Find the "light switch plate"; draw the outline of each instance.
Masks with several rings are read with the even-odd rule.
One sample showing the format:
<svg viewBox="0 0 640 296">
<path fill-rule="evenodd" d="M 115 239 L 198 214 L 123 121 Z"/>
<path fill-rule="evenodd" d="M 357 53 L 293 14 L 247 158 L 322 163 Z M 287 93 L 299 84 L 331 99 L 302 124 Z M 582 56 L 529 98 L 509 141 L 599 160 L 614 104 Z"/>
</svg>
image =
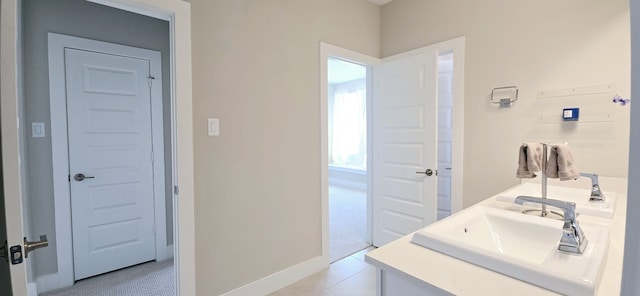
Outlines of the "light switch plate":
<svg viewBox="0 0 640 296">
<path fill-rule="evenodd" d="M 44 138 L 45 136 L 45 124 L 42 122 L 32 122 L 32 137 L 35 138 Z"/>
<path fill-rule="evenodd" d="M 220 134 L 220 132 L 219 119 L 215 118 L 209 118 L 208 121 L 208 136 L 219 136 Z"/>
</svg>

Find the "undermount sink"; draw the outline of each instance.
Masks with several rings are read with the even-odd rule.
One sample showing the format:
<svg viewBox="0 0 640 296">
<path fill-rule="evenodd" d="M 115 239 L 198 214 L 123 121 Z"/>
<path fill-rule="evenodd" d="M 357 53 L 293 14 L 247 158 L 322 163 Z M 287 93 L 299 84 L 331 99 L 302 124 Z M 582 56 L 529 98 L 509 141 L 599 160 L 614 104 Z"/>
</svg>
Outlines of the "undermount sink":
<svg viewBox="0 0 640 296">
<path fill-rule="evenodd" d="M 616 193 L 604 191 L 605 201 L 589 201 L 591 190 L 548 185 L 547 188 L 547 198 L 573 202 L 576 204 L 576 212 L 580 214 L 608 218 L 612 218 L 617 200 Z M 522 183 L 496 195 L 496 201 L 503 201 L 513 203 L 515 198 L 520 195 L 537 197 L 541 197 L 542 190 L 540 184 L 530 183 Z M 540 207 L 540 204 L 526 203 L 524 205 Z"/>
<path fill-rule="evenodd" d="M 565 295 L 593 295 L 598 285 L 604 265 L 609 244 L 609 231 L 606 227 L 580 223 L 589 242 L 583 254 L 571 254 L 558 251 L 558 243 L 563 233 L 561 221 L 526 215 L 517 212 L 481 206 L 475 206 L 424 228 L 414 233 L 411 242 L 444 254 Z"/>
</svg>

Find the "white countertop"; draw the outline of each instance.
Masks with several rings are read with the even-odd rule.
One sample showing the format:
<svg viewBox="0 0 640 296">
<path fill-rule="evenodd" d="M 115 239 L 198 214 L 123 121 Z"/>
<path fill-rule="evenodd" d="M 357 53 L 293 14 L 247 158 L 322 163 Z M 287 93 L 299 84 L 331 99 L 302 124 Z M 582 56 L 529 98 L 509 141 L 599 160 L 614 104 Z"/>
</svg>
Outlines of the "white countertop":
<svg viewBox="0 0 640 296">
<path fill-rule="evenodd" d="M 366 254 L 366 261 L 381 269 L 401 275 L 412 281 L 429 284 L 456 295 L 559 295 L 559 294 L 501 274 L 431 250 L 410 242 L 412 233 Z M 600 177 L 600 184 L 603 191 L 616 191 L 618 199 L 613 219 L 602 218 L 583 215 L 578 216 L 579 223 L 590 223 L 611 225 L 610 242 L 606 263 L 596 295 L 619 295 L 622 269 L 626 213 L 626 179 Z M 481 205 L 516 211 L 522 211 L 522 206 L 498 201 L 493 196 L 473 206 Z M 560 186 L 585 188 L 583 182 L 571 182 L 553 183 Z M 585 183 L 588 189 L 591 183 Z"/>
</svg>

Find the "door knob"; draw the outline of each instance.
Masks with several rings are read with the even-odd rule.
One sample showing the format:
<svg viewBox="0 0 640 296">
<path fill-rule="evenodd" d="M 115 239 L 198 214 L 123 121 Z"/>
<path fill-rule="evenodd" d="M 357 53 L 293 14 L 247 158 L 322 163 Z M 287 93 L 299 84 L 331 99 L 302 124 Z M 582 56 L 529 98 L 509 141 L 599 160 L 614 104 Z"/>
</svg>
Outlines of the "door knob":
<svg viewBox="0 0 640 296">
<path fill-rule="evenodd" d="M 36 249 L 46 247 L 48 246 L 48 242 L 47 237 L 46 235 L 40 235 L 40 240 L 38 241 L 31 242 L 26 239 L 26 236 L 24 239 L 24 257 L 27 258 L 29 253 L 30 252 Z"/>
<path fill-rule="evenodd" d="M 429 169 L 427 169 L 423 172 L 415 172 L 418 174 L 424 174 L 428 176 L 432 176 L 433 174 L 433 170 Z M 436 174 L 437 176 L 437 171 Z"/>
<path fill-rule="evenodd" d="M 77 173 L 79 174 L 74 175 L 74 180 L 77 181 L 82 181 L 86 179 L 91 179 L 96 177 L 92 176 L 85 176 L 85 175 L 81 173 Z"/>
</svg>

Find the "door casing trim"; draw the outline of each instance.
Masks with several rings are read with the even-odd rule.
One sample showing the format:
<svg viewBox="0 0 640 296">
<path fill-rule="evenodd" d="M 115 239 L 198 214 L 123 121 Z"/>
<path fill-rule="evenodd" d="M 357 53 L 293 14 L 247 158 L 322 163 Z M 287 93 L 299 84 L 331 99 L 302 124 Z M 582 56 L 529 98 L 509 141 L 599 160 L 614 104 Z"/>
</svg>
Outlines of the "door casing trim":
<svg viewBox="0 0 640 296">
<path fill-rule="evenodd" d="M 167 260 L 166 221 L 166 201 L 164 175 L 164 149 L 163 106 L 161 82 L 161 52 L 58 34 L 48 33 L 49 78 L 52 154 L 56 240 L 58 269 L 57 278 L 60 287 L 42 286 L 38 288 L 41 292 L 73 285 L 74 281 L 71 209 L 69 178 L 69 156 L 67 120 L 64 55 L 65 48 L 70 48 L 143 59 L 150 61 L 150 72 L 157 82 L 151 86 L 151 106 L 152 148 L 156 156 L 153 165 L 154 223 L 157 229 L 155 239 L 155 257 L 157 261 Z"/>
<path fill-rule="evenodd" d="M 172 137 L 172 153 L 173 183 L 176 189 L 173 198 L 175 275 L 177 295 L 196 295 L 195 250 L 194 185 L 192 90 L 191 18 L 191 6 L 189 2 L 174 0 L 87 0 L 101 5 L 115 7 L 120 9 L 169 21 L 170 46 Z M 24 99 L 21 93 L 21 46 L 20 7 L 23 0 L 2 0 L 1 4 L 2 36 L 2 63 L 10 67 L 2 67 L 2 120 L 3 140 L 3 155 L 10 155 L 9 161 L 3 163 L 4 168 L 13 168 L 5 171 L 20 171 L 20 160 L 25 154 L 24 147 L 18 146 L 24 132 L 17 124 L 23 115 L 18 107 Z M 26 194 L 25 189 L 20 187 L 20 175 L 11 175 L 14 182 L 5 182 L 5 188 L 7 208 L 21 209 L 21 201 Z M 13 290 L 18 294 L 26 294 L 27 273 L 35 277 L 28 261 L 24 272 L 19 272 L 17 277 L 12 279 Z M 8 235 L 10 241 L 21 241 L 23 232 L 13 229 Z M 21 268 L 15 265 L 11 273 Z"/>
<path fill-rule="evenodd" d="M 320 46 L 320 112 L 321 140 L 321 161 L 320 165 L 322 209 L 322 257 L 328 267 L 330 261 L 329 248 L 330 250 L 329 238 L 329 197 L 328 190 L 329 186 L 328 167 L 328 77 L 328 67 L 327 58 L 333 58 L 340 59 L 366 66 L 367 120 L 367 155 L 372 155 L 372 136 L 370 132 L 372 125 L 372 81 L 372 66 L 381 63 L 378 58 L 373 57 L 333 45 L 321 41 Z M 366 235 L 370 243 L 372 236 L 372 194 L 371 190 L 372 178 L 371 169 L 372 165 L 372 161 L 369 156 L 367 159 L 367 225 Z"/>
<path fill-rule="evenodd" d="M 382 62 L 413 55 L 423 52 L 425 48 L 420 48 L 386 58 L 380 59 L 326 43 L 320 42 L 320 87 L 320 113 L 321 139 L 320 172 L 322 215 L 322 256 L 328 266 L 329 260 L 329 222 L 328 199 L 328 130 L 327 126 L 328 114 L 327 108 L 328 104 L 327 58 L 334 57 L 369 66 L 367 70 L 368 79 L 372 76 L 371 67 Z M 453 140 L 452 154 L 451 215 L 463 209 L 463 176 L 464 118 L 464 76 L 465 54 L 465 36 L 438 43 L 437 55 L 446 52 L 454 52 L 453 78 L 453 103 L 452 126 Z M 367 194 L 368 209 L 367 214 L 368 225 L 372 225 L 373 214 L 371 205 L 373 201 L 372 190 L 368 187 Z M 368 169 L 367 178 L 368 184 L 372 184 L 372 161 L 369 156 L 367 164 Z M 371 138 L 376 136 L 372 134 L 368 139 L 367 155 L 372 155 L 372 145 Z M 368 124 L 368 130 L 371 130 L 372 115 L 371 110 L 367 110 Z M 367 228 L 367 237 L 372 237 L 372 227 Z M 372 94 L 371 85 L 367 85 L 367 93 Z M 368 100 L 368 106 L 375 108 Z M 370 101 L 371 96 L 367 95 Z"/>
<path fill-rule="evenodd" d="M 192 58 L 191 41 L 191 4 L 185 1 L 177 0 L 86 0 L 106 6 L 113 7 L 127 11 L 169 21 L 170 47 L 170 70 L 172 138 L 173 197 L 174 260 L 176 295 L 196 295 L 195 240 L 195 200 L 193 138 Z"/>
</svg>

